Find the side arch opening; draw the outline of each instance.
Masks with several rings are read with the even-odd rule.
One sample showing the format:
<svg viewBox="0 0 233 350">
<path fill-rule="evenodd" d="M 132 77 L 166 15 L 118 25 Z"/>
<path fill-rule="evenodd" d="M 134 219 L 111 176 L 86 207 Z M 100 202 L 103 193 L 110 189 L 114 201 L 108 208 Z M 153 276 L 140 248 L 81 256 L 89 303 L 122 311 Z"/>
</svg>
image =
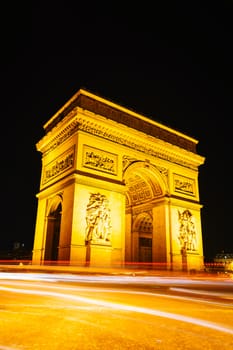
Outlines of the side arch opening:
<svg viewBox="0 0 233 350">
<path fill-rule="evenodd" d="M 60 196 L 56 196 L 53 200 L 50 207 L 47 218 L 47 228 L 46 233 L 45 250 L 45 254 L 44 258 L 45 262 L 49 263 L 58 260 L 59 243 L 60 237 L 61 215 L 62 213 L 62 205 L 61 198 Z"/>
</svg>

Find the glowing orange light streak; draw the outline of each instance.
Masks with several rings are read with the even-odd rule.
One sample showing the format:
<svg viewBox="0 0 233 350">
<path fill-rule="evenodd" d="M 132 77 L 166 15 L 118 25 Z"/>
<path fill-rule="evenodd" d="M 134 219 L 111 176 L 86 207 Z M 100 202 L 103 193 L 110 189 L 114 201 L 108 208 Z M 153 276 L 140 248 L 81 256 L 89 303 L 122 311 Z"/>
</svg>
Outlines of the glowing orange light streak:
<svg viewBox="0 0 233 350">
<path fill-rule="evenodd" d="M 54 292 L 46 291 L 35 291 L 25 289 L 21 289 L 11 288 L 1 286 L 0 290 L 16 293 L 36 295 L 46 296 L 60 298 L 80 302 L 117 310 L 127 311 L 145 314 L 154 316 L 167 318 L 183 322 L 194 324 L 203 327 L 209 328 L 218 331 L 227 333 L 233 335 L 233 329 L 222 326 L 218 324 L 209 322 L 204 320 L 167 312 L 146 308 L 127 305 L 123 305 L 118 303 L 115 303 L 78 296 L 71 295 Z"/>
<path fill-rule="evenodd" d="M 175 291 L 188 293 L 193 294 L 205 295 L 210 296 L 217 296 L 222 298 L 233 299 L 233 295 L 228 293 L 213 292 L 209 291 L 208 292 L 203 290 L 194 290 L 183 288 L 175 288 L 173 287 L 169 290 Z"/>
<path fill-rule="evenodd" d="M 197 280 L 187 277 L 168 277 L 146 276 L 139 276 L 141 277 L 133 276 L 128 276 L 124 275 L 120 276 L 116 276 L 112 275 L 108 276 L 97 276 L 93 275 L 89 276 L 70 275 L 68 274 L 64 275 L 60 274 L 53 274 L 51 275 L 39 273 L 16 273 L 0 272 L 0 279 L 26 280 L 34 280 L 50 282 L 63 281 L 76 281 L 83 282 L 96 283 L 96 281 L 106 283 L 106 282 L 126 284 L 132 284 L 136 283 L 145 284 L 147 283 L 152 284 L 168 284 L 173 283 L 183 285 L 187 284 L 202 285 L 208 285 L 223 286 L 233 282 L 230 280 L 221 280 L 203 279 Z"/>
<path fill-rule="evenodd" d="M 216 305 L 229 308 L 229 304 L 220 303 L 215 301 L 209 301 L 205 299 L 203 300 L 185 296 L 171 295 L 166 294 L 141 291 L 130 291 L 125 289 L 117 290 L 117 294 L 140 295 L 146 295 L 152 297 L 160 297 L 169 299 L 180 300 L 184 300 L 191 301 L 197 303 L 202 303 L 212 305 Z M 44 286 L 40 284 L 23 283 L 17 283 L 17 286 L 30 287 L 36 288 L 53 289 L 72 292 L 73 291 L 99 293 L 116 293 L 116 289 L 97 288 L 89 287 L 65 287 L 50 285 L 49 287 L 48 285 Z M 3 283 L 6 285 L 15 285 L 15 282 L 11 282 L 8 281 Z M 179 291 L 182 288 L 168 288 L 171 290 L 175 290 Z M 218 295 L 223 297 L 224 294 L 218 293 Z M 183 289 L 183 291 L 190 291 L 187 289 Z M 217 295 L 217 293 L 212 293 L 212 295 Z M 209 291 L 206 295 L 210 295 Z"/>
</svg>

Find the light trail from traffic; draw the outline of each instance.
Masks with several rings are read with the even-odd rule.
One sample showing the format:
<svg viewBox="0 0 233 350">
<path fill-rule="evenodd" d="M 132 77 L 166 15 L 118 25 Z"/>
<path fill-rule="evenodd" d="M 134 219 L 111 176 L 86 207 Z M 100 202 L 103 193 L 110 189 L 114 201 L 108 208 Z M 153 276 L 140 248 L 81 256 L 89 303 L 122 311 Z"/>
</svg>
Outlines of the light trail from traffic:
<svg viewBox="0 0 233 350">
<path fill-rule="evenodd" d="M 192 350 L 203 348 L 203 341 L 208 341 L 211 345 L 210 349 L 218 349 L 221 342 L 221 349 L 229 348 L 233 343 L 232 339 L 233 331 L 233 294 L 232 281 L 216 280 L 199 280 L 184 278 L 146 276 L 142 277 L 130 276 L 91 276 L 62 274 L 0 273 L 0 289 L 1 293 L 0 310 L 3 324 L 9 325 L 9 330 L 5 328 L 5 342 L 1 341 L 4 334 L 0 329 L 0 349 L 14 350 L 27 349 L 26 344 L 30 343 L 33 350 L 44 349 L 58 349 L 61 344 L 63 349 L 102 349 L 103 345 L 100 341 L 98 331 L 106 335 L 111 349 L 134 349 L 137 342 L 137 349 L 171 349 L 171 343 L 176 344 L 176 349 L 183 349 L 180 344 L 186 344 L 183 348 Z M 39 342 L 45 344 L 45 340 L 36 340 L 37 344 L 32 346 L 32 340 L 24 339 L 25 344 L 17 344 L 18 348 L 14 347 L 16 343 L 11 343 L 9 337 L 13 315 L 11 311 L 19 309 L 17 316 L 21 321 L 19 328 L 24 326 L 31 319 L 45 319 L 47 313 L 56 325 L 59 319 L 63 324 L 64 332 L 58 332 L 55 341 L 58 347 L 48 347 L 49 340 L 46 346 L 40 347 Z M 89 333 L 93 335 L 84 347 L 71 345 L 75 342 L 71 338 L 82 338 Z M 135 327 L 140 321 L 141 333 L 140 339 Z M 173 337 L 182 329 L 182 341 Z M 69 342 L 64 346 L 63 337 L 70 333 Z M 44 332 L 44 338 L 49 339 L 51 330 L 48 326 L 48 333 Z M 125 341 L 121 337 L 125 328 Z M 6 305 L 1 307 L 2 300 L 6 301 Z M 32 326 L 36 328 L 41 327 L 39 323 Z M 166 332 L 164 327 L 168 327 L 170 333 Z M 89 325 L 86 329 L 82 327 L 85 324 Z M 153 330 L 156 330 L 156 340 Z M 73 327 L 77 332 L 72 332 Z"/>
<path fill-rule="evenodd" d="M 148 276 L 134 276 L 133 274 L 129 275 L 94 275 L 96 274 L 88 275 L 74 275 L 70 274 L 44 273 L 24 273 L 0 272 L 0 279 L 27 280 L 52 281 L 51 282 L 63 281 L 72 282 L 87 282 L 92 284 L 96 282 L 100 283 L 104 283 L 108 282 L 119 284 L 130 284 L 128 283 L 137 284 L 135 283 L 144 284 L 155 283 L 164 285 L 173 283 L 183 285 L 189 284 L 198 285 L 220 285 L 225 286 L 230 284 L 228 283 L 233 283 L 233 279 L 225 278 L 226 279 L 208 278 L 196 278 L 198 279 L 187 277 L 178 277 L 170 276 L 172 277 Z"/>
<path fill-rule="evenodd" d="M 26 294 L 52 297 L 65 299 L 80 302 L 113 309 L 120 310 L 142 313 L 155 316 L 173 319 L 174 320 L 181 321 L 193 324 L 200 326 L 210 328 L 219 331 L 228 333 L 233 335 L 233 330 L 213 323 L 207 322 L 203 320 L 193 318 L 161 311 L 157 310 L 153 310 L 146 308 L 132 306 L 128 305 L 124 305 L 117 303 L 113 303 L 107 302 L 103 300 L 99 300 L 92 298 L 88 298 L 67 294 L 48 291 L 34 291 L 26 289 L 20 289 L 5 287 L 0 287 L 0 291 L 1 290 L 9 292 Z M 141 292 L 137 294 L 142 294 Z"/>
<path fill-rule="evenodd" d="M 117 291 L 118 294 L 138 295 L 138 296 L 142 295 L 154 297 L 161 297 L 171 299 L 184 300 L 188 300 L 193 302 L 213 304 L 217 304 L 223 306 L 233 308 L 233 304 L 229 306 L 229 303 L 225 304 L 222 302 L 218 302 L 205 300 L 184 296 L 163 294 L 156 292 L 156 294 L 151 292 L 139 291 L 130 291 L 126 289 L 121 289 Z M 176 288 L 170 287 L 169 290 L 171 291 L 175 291 L 193 294 L 201 296 L 205 295 L 210 296 L 217 296 L 222 299 L 233 299 L 233 295 L 229 294 L 230 293 L 210 292 L 211 291 L 206 292 L 202 290 L 193 290 L 182 288 Z M 90 287 L 64 287 L 51 285 L 47 285 L 45 289 L 57 289 L 65 291 L 65 292 L 70 291 L 90 292 Z M 91 293 L 116 293 L 116 290 L 117 289 L 96 288 L 91 288 Z M 39 284 L 34 284 L 36 283 L 31 284 L 29 283 L 17 282 L 17 287 L 24 287 L 26 286 L 36 288 L 36 287 L 41 288 L 43 287 Z M 7 281 L 7 285 L 15 285 L 15 282 L 11 282 Z M 6 290 L 11 291 L 6 287 L 0 287 L 0 290 Z M 18 290 L 14 290 L 17 294 L 22 292 Z M 50 280 L 46 279 L 47 282 L 54 282 L 54 280 Z M 39 279 L 42 280 L 44 279 Z"/>
</svg>

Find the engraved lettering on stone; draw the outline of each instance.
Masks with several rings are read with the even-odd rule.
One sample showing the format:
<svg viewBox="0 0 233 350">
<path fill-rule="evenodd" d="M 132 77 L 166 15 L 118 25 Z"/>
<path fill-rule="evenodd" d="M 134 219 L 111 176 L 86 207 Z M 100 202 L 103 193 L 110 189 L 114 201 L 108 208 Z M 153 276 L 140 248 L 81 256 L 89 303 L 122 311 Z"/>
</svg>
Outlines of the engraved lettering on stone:
<svg viewBox="0 0 233 350">
<path fill-rule="evenodd" d="M 74 159 L 74 153 L 73 148 L 70 152 L 63 155 L 53 162 L 46 166 L 44 170 L 43 183 L 44 184 L 46 183 L 55 177 L 61 174 L 69 169 L 73 167 Z"/>
<path fill-rule="evenodd" d="M 99 242 L 110 242 L 111 238 L 111 231 L 112 227 L 111 220 L 111 214 L 108 201 L 105 195 L 98 193 L 91 193 L 90 195 L 89 202 L 86 208 L 86 241 Z"/>
<path fill-rule="evenodd" d="M 194 218 L 190 211 L 188 210 L 181 212 L 178 209 L 179 234 L 178 237 L 180 244 L 181 250 L 186 251 L 195 251 L 197 248 L 197 237 L 195 223 Z"/>
<path fill-rule="evenodd" d="M 175 174 L 174 177 L 174 189 L 176 192 L 180 192 L 189 195 L 195 195 L 194 179 L 188 178 L 181 176 Z"/>
<path fill-rule="evenodd" d="M 85 146 L 87 147 L 84 147 L 83 166 L 91 168 L 97 170 L 109 173 L 116 175 L 116 162 L 117 156 L 108 152 L 104 152 L 100 150 L 89 147 Z"/>
</svg>

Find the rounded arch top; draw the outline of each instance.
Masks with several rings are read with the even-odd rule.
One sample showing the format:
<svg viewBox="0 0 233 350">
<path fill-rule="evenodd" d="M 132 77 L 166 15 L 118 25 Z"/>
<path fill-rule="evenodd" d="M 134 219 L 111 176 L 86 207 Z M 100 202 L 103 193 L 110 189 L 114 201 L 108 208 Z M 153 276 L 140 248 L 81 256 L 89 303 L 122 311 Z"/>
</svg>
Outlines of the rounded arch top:
<svg viewBox="0 0 233 350">
<path fill-rule="evenodd" d="M 127 187 L 127 200 L 129 205 L 135 205 L 143 203 L 150 200 L 163 197 L 167 192 L 167 185 L 163 177 L 160 172 L 157 168 L 146 161 L 135 161 L 128 166 L 125 170 L 123 174 L 123 178 Z"/>
<path fill-rule="evenodd" d="M 133 225 L 133 231 L 136 231 L 140 233 L 152 233 L 153 218 L 152 217 L 148 212 L 142 212 L 137 216 Z"/>
<path fill-rule="evenodd" d="M 49 200 L 47 214 L 49 216 L 51 216 L 57 213 L 58 211 L 61 212 L 62 206 L 62 196 L 61 194 L 57 194 Z"/>
</svg>

